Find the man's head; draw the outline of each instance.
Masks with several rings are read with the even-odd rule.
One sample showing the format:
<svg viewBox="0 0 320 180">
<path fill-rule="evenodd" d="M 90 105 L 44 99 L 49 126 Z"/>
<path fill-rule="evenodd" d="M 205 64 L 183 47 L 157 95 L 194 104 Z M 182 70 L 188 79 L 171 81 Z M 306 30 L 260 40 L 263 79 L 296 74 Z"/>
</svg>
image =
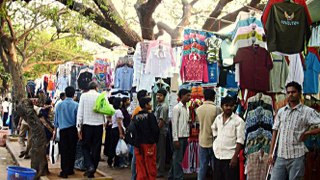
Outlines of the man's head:
<svg viewBox="0 0 320 180">
<path fill-rule="evenodd" d="M 130 106 L 131 102 L 129 97 L 123 97 L 122 100 L 122 107 L 128 108 L 126 107 Z"/>
<path fill-rule="evenodd" d="M 5 97 L 5 101 L 8 101 L 8 99 L 9 98 Z"/>
<path fill-rule="evenodd" d="M 236 103 L 234 98 L 230 96 L 228 96 L 224 97 L 221 101 L 221 106 L 223 110 L 224 113 L 230 116 L 232 113 L 234 109 L 235 103 Z"/>
<path fill-rule="evenodd" d="M 216 92 L 212 89 L 205 89 L 204 92 L 204 99 L 207 101 L 215 101 L 215 96 Z"/>
<path fill-rule="evenodd" d="M 296 82 L 292 81 L 293 82 L 289 82 L 286 86 L 286 90 L 289 104 L 290 103 L 293 103 L 298 104 L 300 101 L 302 90 L 302 88 L 300 84 Z"/>
<path fill-rule="evenodd" d="M 167 94 L 167 91 L 164 89 L 162 88 L 158 90 L 156 95 L 157 101 L 158 102 L 160 103 L 164 102 L 165 98 Z"/>
<path fill-rule="evenodd" d="M 120 109 L 122 106 L 122 98 L 118 97 L 115 97 L 113 100 L 113 104 L 112 104 L 115 110 L 116 109 Z"/>
<path fill-rule="evenodd" d="M 98 86 L 98 83 L 94 81 L 91 81 L 88 85 L 88 89 L 91 90 L 97 90 Z"/>
<path fill-rule="evenodd" d="M 140 99 L 147 96 L 148 94 L 149 93 L 145 90 L 140 90 L 137 94 L 137 98 L 139 102 L 140 100 Z"/>
<path fill-rule="evenodd" d="M 191 97 L 191 93 L 190 90 L 184 89 L 180 89 L 180 90 L 178 94 L 178 95 L 182 103 L 186 103 L 190 101 Z"/>
<path fill-rule="evenodd" d="M 65 88 L 65 96 L 69 98 L 73 98 L 75 93 L 75 91 L 74 87 L 70 86 L 69 86 Z M 62 98 L 61 97 L 61 93 L 60 96 L 61 100 Z"/>
<path fill-rule="evenodd" d="M 141 108 L 147 111 L 150 111 L 152 108 L 151 102 L 151 98 L 149 97 L 144 97 L 140 99 L 139 104 Z"/>
<path fill-rule="evenodd" d="M 66 97 L 66 93 L 65 92 L 61 92 L 59 96 L 61 100 L 64 100 Z"/>
</svg>

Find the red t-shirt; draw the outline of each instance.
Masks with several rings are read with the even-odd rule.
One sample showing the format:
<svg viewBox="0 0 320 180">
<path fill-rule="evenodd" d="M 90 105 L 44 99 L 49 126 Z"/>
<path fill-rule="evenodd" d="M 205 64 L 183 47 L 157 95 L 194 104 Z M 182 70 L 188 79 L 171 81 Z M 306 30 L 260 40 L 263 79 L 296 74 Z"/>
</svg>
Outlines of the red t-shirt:
<svg viewBox="0 0 320 180">
<path fill-rule="evenodd" d="M 270 71 L 273 67 L 273 63 L 270 56 L 269 52 L 265 49 L 258 46 L 250 46 L 248 47 L 244 47 L 239 49 L 234 59 L 234 63 L 240 63 L 240 88 L 245 89 L 262 92 L 268 91 L 269 89 L 269 73 Z"/>
</svg>

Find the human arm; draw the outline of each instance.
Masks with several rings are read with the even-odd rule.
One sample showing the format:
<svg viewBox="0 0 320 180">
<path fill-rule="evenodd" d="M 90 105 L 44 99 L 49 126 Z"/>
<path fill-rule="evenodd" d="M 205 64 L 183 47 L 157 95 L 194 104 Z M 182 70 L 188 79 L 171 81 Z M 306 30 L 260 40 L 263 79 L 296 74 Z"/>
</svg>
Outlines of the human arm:
<svg viewBox="0 0 320 180">
<path fill-rule="evenodd" d="M 163 126 L 167 123 L 168 119 L 168 108 L 167 106 L 163 106 L 160 112 L 159 122 L 158 125 L 160 129 L 164 127 Z"/>
<path fill-rule="evenodd" d="M 178 134 L 179 126 L 178 128 L 179 122 L 178 124 L 179 117 L 180 113 L 179 115 L 179 110 L 177 106 L 175 106 L 173 110 L 172 126 L 172 133 L 173 141 L 175 148 L 179 149 L 180 145 L 178 139 Z"/>
<path fill-rule="evenodd" d="M 245 122 L 241 119 L 239 117 L 239 122 L 236 127 L 236 135 L 237 139 L 236 141 L 237 145 L 236 143 L 236 148 L 233 156 L 230 162 L 229 166 L 234 167 L 236 167 L 238 163 L 238 157 L 241 149 L 242 149 L 244 142 L 245 136 L 244 131 L 245 133 Z"/>
<path fill-rule="evenodd" d="M 307 113 L 307 117 L 305 118 L 308 118 L 308 125 L 313 126 L 311 125 L 316 125 L 317 127 L 318 128 L 308 130 L 303 133 L 299 139 L 300 141 L 304 141 L 308 136 L 312 135 L 316 135 L 320 133 L 320 114 L 316 111 L 312 109 L 311 111 Z"/>
<path fill-rule="evenodd" d="M 279 111 L 275 118 L 275 122 L 273 127 L 273 131 L 270 147 L 269 154 L 268 163 L 271 165 L 275 164 L 274 163 L 274 153 L 276 152 L 273 152 L 275 148 L 278 134 L 278 132 L 280 125 L 280 113 Z"/>
<path fill-rule="evenodd" d="M 150 127 L 152 132 L 154 133 L 154 138 L 155 142 L 158 142 L 159 139 L 160 129 L 157 123 L 156 116 L 155 118 L 154 114 L 150 113 L 149 115 L 149 119 L 147 119 L 151 121 L 150 124 L 151 122 L 151 127 Z"/>
<path fill-rule="evenodd" d="M 79 105 L 78 103 L 77 118 L 77 124 L 76 122 L 77 126 L 78 136 L 79 140 L 82 140 L 82 131 L 83 117 L 84 105 L 83 98 L 80 98 Z"/>
<path fill-rule="evenodd" d="M 120 139 L 124 139 L 125 135 L 124 137 L 124 133 L 122 125 L 123 123 L 122 124 L 124 117 L 121 111 L 122 110 L 117 110 L 115 114 L 117 125 L 118 123 L 119 135 Z"/>
</svg>

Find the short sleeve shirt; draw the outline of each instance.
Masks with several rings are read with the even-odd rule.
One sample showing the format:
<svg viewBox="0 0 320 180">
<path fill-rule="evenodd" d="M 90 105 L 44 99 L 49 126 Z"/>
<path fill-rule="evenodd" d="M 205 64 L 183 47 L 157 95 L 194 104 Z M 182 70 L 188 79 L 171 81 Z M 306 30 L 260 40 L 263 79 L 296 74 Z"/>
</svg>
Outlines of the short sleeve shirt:
<svg viewBox="0 0 320 180">
<path fill-rule="evenodd" d="M 155 113 L 154 113 L 158 123 L 159 123 L 160 119 L 162 119 L 165 123 L 165 125 L 160 129 L 160 133 L 166 133 L 168 130 L 168 107 L 166 103 L 161 103 L 163 104 L 158 104 L 156 108 Z"/>
<path fill-rule="evenodd" d="M 299 139 L 304 132 L 312 125 L 320 125 L 320 115 L 313 109 L 301 104 L 300 104 L 293 108 L 288 105 L 280 109 L 277 114 L 275 118 L 275 122 L 273 126 L 273 130 L 278 130 L 279 134 L 278 149 L 278 157 L 287 159 L 296 158 L 303 156 L 308 151 L 304 143 L 299 141 Z"/>
<path fill-rule="evenodd" d="M 112 117 L 112 128 L 114 128 L 118 127 L 117 119 L 119 119 L 117 118 L 123 119 L 124 117 L 121 110 L 119 109 L 118 108 L 115 112 L 115 113 Z"/>
</svg>

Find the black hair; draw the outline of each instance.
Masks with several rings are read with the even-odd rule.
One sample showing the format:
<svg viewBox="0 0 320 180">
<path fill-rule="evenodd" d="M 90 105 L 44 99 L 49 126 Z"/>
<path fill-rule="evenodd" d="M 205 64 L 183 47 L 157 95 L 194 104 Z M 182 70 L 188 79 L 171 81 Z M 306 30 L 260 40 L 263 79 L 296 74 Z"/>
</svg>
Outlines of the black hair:
<svg viewBox="0 0 320 180">
<path fill-rule="evenodd" d="M 187 89 L 180 89 L 178 93 L 178 96 L 181 100 L 182 96 L 183 96 L 189 93 L 191 93 L 191 91 Z"/>
<path fill-rule="evenodd" d="M 140 90 L 137 94 L 137 98 L 139 102 L 141 98 L 146 97 L 148 92 L 145 90 Z"/>
<path fill-rule="evenodd" d="M 61 92 L 59 96 L 60 98 L 61 99 L 66 96 L 66 93 L 65 92 Z"/>
<path fill-rule="evenodd" d="M 123 97 L 122 100 L 123 107 L 125 102 L 126 103 L 129 98 L 130 97 Z"/>
<path fill-rule="evenodd" d="M 73 98 L 75 93 L 75 91 L 74 87 L 70 86 L 69 86 L 65 88 L 65 91 L 66 97 Z"/>
<path fill-rule="evenodd" d="M 148 97 L 144 97 L 140 99 L 139 104 L 141 108 L 145 108 L 148 103 L 151 102 L 151 98 Z"/>
<path fill-rule="evenodd" d="M 113 104 L 114 109 L 120 109 L 121 108 L 122 98 L 119 97 L 115 97 L 113 100 L 112 106 Z"/>
<path fill-rule="evenodd" d="M 46 105 L 51 105 L 52 101 L 51 98 L 47 98 L 45 102 Z"/>
<path fill-rule="evenodd" d="M 5 101 L 8 101 L 8 98 L 6 96 Z"/>
<path fill-rule="evenodd" d="M 204 92 L 204 96 L 205 100 L 210 100 L 214 101 L 216 93 L 213 89 L 205 89 Z"/>
<path fill-rule="evenodd" d="M 298 83 L 294 81 L 292 81 L 288 83 L 285 87 L 287 89 L 289 87 L 294 87 L 300 94 L 302 91 L 302 86 Z"/>
<path fill-rule="evenodd" d="M 234 98 L 230 96 L 225 96 L 227 97 L 222 98 L 221 102 L 221 106 L 225 105 L 226 104 L 233 104 L 233 106 L 236 102 Z"/>
<path fill-rule="evenodd" d="M 160 88 L 157 92 L 157 93 L 162 94 L 165 98 L 167 94 L 167 92 L 164 88 Z"/>
<path fill-rule="evenodd" d="M 91 81 L 88 85 L 88 89 L 91 90 L 95 90 L 98 86 L 97 82 L 93 81 Z"/>
</svg>

